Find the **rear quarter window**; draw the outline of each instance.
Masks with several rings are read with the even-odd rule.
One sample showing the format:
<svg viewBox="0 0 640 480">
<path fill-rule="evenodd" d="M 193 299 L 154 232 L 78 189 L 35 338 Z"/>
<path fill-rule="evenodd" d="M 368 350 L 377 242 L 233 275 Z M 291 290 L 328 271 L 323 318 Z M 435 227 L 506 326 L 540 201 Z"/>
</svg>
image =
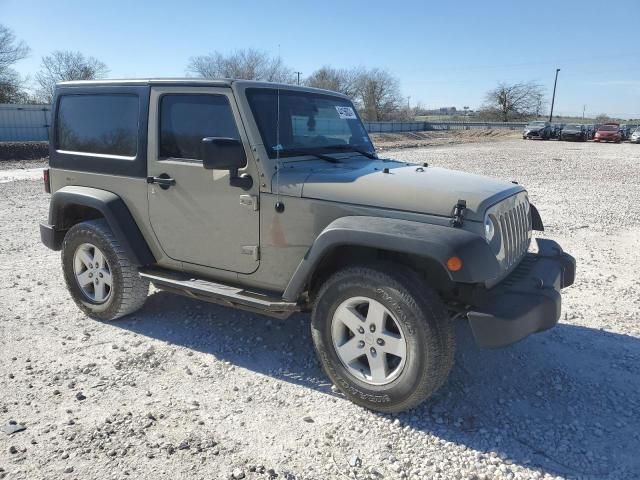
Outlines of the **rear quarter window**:
<svg viewBox="0 0 640 480">
<path fill-rule="evenodd" d="M 56 123 L 56 149 L 62 151 L 113 156 L 136 158 L 138 147 L 138 131 L 139 99 L 137 95 L 131 94 L 80 94 L 78 95 L 63 95 L 59 99 Z"/>
</svg>

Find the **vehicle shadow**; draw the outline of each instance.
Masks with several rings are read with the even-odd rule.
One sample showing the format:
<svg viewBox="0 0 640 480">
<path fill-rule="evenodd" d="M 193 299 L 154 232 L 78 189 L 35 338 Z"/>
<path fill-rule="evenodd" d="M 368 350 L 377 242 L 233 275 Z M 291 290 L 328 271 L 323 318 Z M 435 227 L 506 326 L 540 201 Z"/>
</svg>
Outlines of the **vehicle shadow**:
<svg viewBox="0 0 640 480">
<path fill-rule="evenodd" d="M 537 469 L 544 473 L 592 478 L 631 478 L 640 472 L 640 338 L 560 323 L 554 330 L 533 336 L 515 345 L 500 350 L 488 350 L 476 348 L 467 324 L 462 321 L 456 326 L 458 347 L 455 366 L 447 383 L 438 393 L 418 408 L 395 416 L 402 424 L 483 453 L 495 452 L 509 462 Z M 217 306 L 161 292 L 150 295 L 144 309 L 135 316 L 113 324 L 133 332 L 207 354 L 235 365 L 332 395 L 331 386 L 316 360 L 310 335 L 308 316 L 300 314 L 285 320 L 278 320 Z"/>
</svg>

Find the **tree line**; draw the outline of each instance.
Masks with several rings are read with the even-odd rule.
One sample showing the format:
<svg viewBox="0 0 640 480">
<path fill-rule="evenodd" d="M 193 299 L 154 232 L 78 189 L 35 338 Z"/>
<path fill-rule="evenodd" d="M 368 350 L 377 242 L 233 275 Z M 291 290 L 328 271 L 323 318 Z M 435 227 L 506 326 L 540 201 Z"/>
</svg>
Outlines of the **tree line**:
<svg viewBox="0 0 640 480">
<path fill-rule="evenodd" d="M 398 120 L 412 120 L 423 108 L 418 104 L 411 108 L 402 96 L 399 79 L 386 69 L 361 67 L 345 68 L 334 68 L 326 64 L 302 79 L 280 58 L 259 50 L 247 49 L 227 54 L 216 52 L 189 58 L 186 68 L 186 74 L 204 78 L 233 78 L 294 84 L 299 82 L 303 85 L 340 92 L 350 97 L 359 111 L 363 119 L 373 121 Z M 24 41 L 18 40 L 10 29 L 0 23 L 0 103 L 51 103 L 56 83 L 62 81 L 99 79 L 107 77 L 109 70 L 107 65 L 94 57 L 71 51 L 55 51 L 42 58 L 40 68 L 35 74 L 33 79 L 21 76 L 12 66 L 29 55 L 30 50 Z M 536 82 L 500 83 L 486 94 L 483 104 L 477 112 L 476 119 L 507 122 L 536 118 L 546 114 L 548 104 L 544 88 Z"/>
<path fill-rule="evenodd" d="M 96 58 L 72 51 L 55 51 L 43 57 L 40 66 L 33 79 L 21 76 L 12 66 L 29 55 L 31 49 L 22 41 L 18 40 L 10 29 L 0 24 L 0 103 L 51 103 L 56 83 L 62 81 L 99 79 L 107 77 L 109 70 L 107 65 Z M 300 81 L 304 85 L 338 91 L 351 97 L 365 120 L 397 120 L 410 118 L 399 87 L 399 80 L 386 70 L 375 68 L 336 69 L 325 65 Z M 254 49 L 246 49 L 225 55 L 219 52 L 190 58 L 186 68 L 186 74 L 204 78 L 234 78 L 295 84 L 299 81 L 293 70 L 284 63 L 282 59 Z M 35 84 L 35 88 L 28 87 Z"/>
</svg>

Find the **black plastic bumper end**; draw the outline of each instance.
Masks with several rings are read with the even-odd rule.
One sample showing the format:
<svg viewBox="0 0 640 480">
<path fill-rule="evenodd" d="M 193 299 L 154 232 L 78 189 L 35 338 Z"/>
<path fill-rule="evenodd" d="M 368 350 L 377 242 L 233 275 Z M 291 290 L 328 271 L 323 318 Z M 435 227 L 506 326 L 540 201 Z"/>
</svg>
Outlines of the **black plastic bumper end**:
<svg viewBox="0 0 640 480">
<path fill-rule="evenodd" d="M 479 305 L 467 313 L 468 318 L 477 344 L 482 347 L 494 348 L 510 345 L 534 333 L 550 329 L 558 322 L 561 312 L 561 289 L 573 284 L 575 277 L 576 263 L 573 257 L 563 252 L 558 243 L 544 239 L 538 239 L 539 252 L 535 254 L 527 254 L 516 269 L 496 287 L 487 291 Z"/>
<path fill-rule="evenodd" d="M 63 241 L 67 230 L 56 230 L 54 226 L 47 224 L 40 223 L 40 234 L 42 243 L 49 248 L 56 251 L 61 250 Z"/>
</svg>

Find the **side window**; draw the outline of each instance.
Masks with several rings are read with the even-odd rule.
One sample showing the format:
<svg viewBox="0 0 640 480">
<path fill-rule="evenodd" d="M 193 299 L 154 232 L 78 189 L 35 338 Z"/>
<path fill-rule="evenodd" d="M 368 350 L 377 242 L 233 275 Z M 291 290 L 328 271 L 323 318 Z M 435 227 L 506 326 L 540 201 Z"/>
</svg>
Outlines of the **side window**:
<svg viewBox="0 0 640 480">
<path fill-rule="evenodd" d="M 239 139 L 239 135 L 228 99 L 222 95 L 201 95 L 167 94 L 161 97 L 160 108 L 160 134 L 159 157 L 195 160 L 201 160 L 201 151 L 202 139 L 206 137 L 225 137 Z"/>
<path fill-rule="evenodd" d="M 56 146 L 57 150 L 73 152 L 135 157 L 137 153 L 139 102 L 137 95 L 125 94 L 106 94 L 94 95 L 64 95 L 60 97 L 56 123 Z"/>
</svg>

